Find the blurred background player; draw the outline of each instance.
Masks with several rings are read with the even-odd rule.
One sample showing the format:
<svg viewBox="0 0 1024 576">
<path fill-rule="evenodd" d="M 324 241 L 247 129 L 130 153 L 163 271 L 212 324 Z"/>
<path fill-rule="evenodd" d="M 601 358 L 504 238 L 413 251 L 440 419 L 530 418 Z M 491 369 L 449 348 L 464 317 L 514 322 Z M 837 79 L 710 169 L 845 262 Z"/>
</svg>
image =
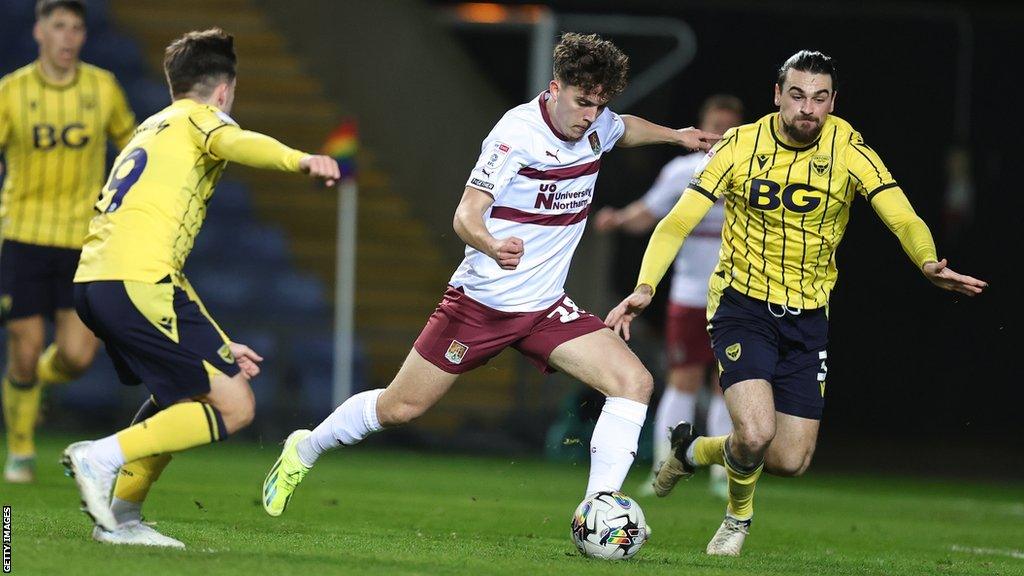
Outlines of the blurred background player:
<svg viewBox="0 0 1024 576">
<path fill-rule="evenodd" d="M 707 330 L 706 314 L 708 281 L 718 261 L 725 203 L 716 203 L 694 231 L 676 257 L 665 326 L 666 350 L 669 372 L 665 388 L 655 412 L 653 443 L 653 467 L 651 477 L 637 490 L 640 495 L 653 495 L 652 482 L 658 468 L 668 455 L 670 446 L 667 430 L 681 421 L 694 422 L 699 392 L 705 381 L 709 382 L 712 395 L 707 410 L 705 430 L 709 436 L 727 435 L 733 429 L 718 383 L 718 372 Z M 652 186 L 643 197 L 620 209 L 605 207 L 595 215 L 595 228 L 602 232 L 620 230 L 637 235 L 649 232 L 672 208 L 685 190 L 695 170 L 706 154 L 698 152 L 677 157 L 665 165 Z M 743 104 L 736 96 L 720 94 L 706 98 L 699 111 L 699 129 L 721 135 L 741 123 L 743 118 Z M 727 480 L 724 468 L 715 464 L 711 469 L 710 486 L 713 492 L 723 498 L 728 495 Z"/>
<path fill-rule="evenodd" d="M 653 383 L 649 373 L 632 351 L 595 316 L 578 308 L 563 287 L 573 255 L 584 232 L 602 156 L 615 145 L 625 147 L 669 143 L 693 149 L 705 149 L 718 137 L 695 129 L 672 130 L 631 115 L 618 116 L 606 105 L 626 88 L 628 59 L 614 44 L 593 34 L 565 33 L 554 50 L 553 80 L 539 96 L 506 112 L 483 142 L 481 153 L 467 180 L 452 226 L 466 244 L 464 260 L 452 276 L 448 289 L 389 387 L 358 393 L 344 402 L 314 430 L 297 430 L 288 437 L 281 455 L 267 475 L 262 495 L 264 508 L 272 517 L 282 514 L 295 489 L 322 453 L 343 446 L 351 446 L 381 429 L 411 422 L 438 402 L 462 374 L 483 365 L 507 347 L 515 348 L 545 374 L 559 369 L 607 396 L 591 439 L 591 470 L 585 494 L 619 490 L 634 458 Z"/>
<path fill-rule="evenodd" d="M 153 396 L 142 405 L 131 427 L 99 440 L 73 443 L 65 451 L 64 463 L 79 486 L 85 509 L 95 522 L 94 539 L 107 543 L 183 547 L 182 543 L 140 523 L 143 500 L 175 452 L 221 440 L 251 423 L 256 403 L 248 380 L 258 374 L 261 357 L 244 345 L 231 342 L 212 319 L 181 271 L 205 219 L 207 204 L 229 160 L 258 168 L 307 173 L 331 183 L 339 177 L 338 164 L 330 157 L 308 155 L 261 134 L 240 129 L 230 116 L 236 85 L 236 60 L 232 37 L 219 29 L 185 34 L 167 48 L 164 65 L 173 103 L 145 121 L 119 156 L 95 209 L 100 214 L 92 219 L 75 280 L 75 306 L 82 319 L 103 341 L 124 385 L 145 384 Z"/>
<path fill-rule="evenodd" d="M 739 555 L 752 522 L 754 489 L 762 471 L 781 476 L 800 476 L 809 467 L 816 445 L 827 382 L 828 302 L 838 274 L 834 255 L 847 227 L 850 205 L 861 194 L 899 240 L 906 254 L 927 279 L 940 288 L 971 296 L 982 293 L 987 283 L 954 272 L 938 259 L 932 235 L 882 161 L 849 123 L 833 115 L 837 82 L 834 61 L 822 53 L 803 50 L 790 57 L 778 70 L 774 101 L 779 111 L 727 132 L 699 166 L 679 202 L 658 225 L 646 250 L 635 291 L 610 312 L 605 322 L 628 335 L 628 324 L 650 303 L 653 292 L 679 249 L 717 199 L 725 197 L 726 207 L 722 254 L 709 286 L 709 330 L 715 355 L 722 368 L 720 379 L 735 432 L 721 437 L 694 436 L 691 424 L 682 422 L 672 431 L 672 452 L 654 482 L 657 496 L 667 496 L 679 479 L 691 476 L 696 466 L 725 465 L 730 483 L 726 516 L 705 550 L 710 555 Z"/>
<path fill-rule="evenodd" d="M 39 59 L 0 79 L 0 144 L 5 156 L 7 174 L 0 202 L 0 320 L 7 328 L 7 362 L 2 384 L 2 397 L 8 449 L 3 478 L 9 482 L 25 483 L 35 480 L 35 453 L 34 434 L 43 386 L 67 382 L 82 374 L 93 361 L 99 342 L 74 312 L 72 281 L 99 187 L 104 180 L 108 137 L 119 149 L 126 144 L 135 128 L 135 119 L 113 74 L 78 60 L 86 37 L 85 6 L 80 0 L 40 0 L 36 5 L 36 22 L 32 33 L 39 47 Z M 44 350 L 47 318 L 55 323 L 55 341 Z"/>
</svg>

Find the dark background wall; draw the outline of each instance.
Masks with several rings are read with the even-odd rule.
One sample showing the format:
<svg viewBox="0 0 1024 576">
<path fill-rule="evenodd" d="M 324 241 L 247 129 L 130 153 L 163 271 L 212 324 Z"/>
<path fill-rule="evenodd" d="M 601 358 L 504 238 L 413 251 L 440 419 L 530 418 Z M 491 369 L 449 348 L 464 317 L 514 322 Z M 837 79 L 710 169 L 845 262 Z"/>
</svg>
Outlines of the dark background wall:
<svg viewBox="0 0 1024 576">
<path fill-rule="evenodd" d="M 838 256 L 840 279 L 831 304 L 830 377 L 823 437 L 837 442 L 863 436 L 963 443 L 975 454 L 988 445 L 1010 446 L 1019 459 L 1024 442 L 1022 367 L 1018 357 L 1022 338 L 1021 267 L 1016 261 L 1024 239 L 1024 202 L 1017 181 L 1022 123 L 1018 108 L 1024 12 L 1008 5 L 896 5 L 874 8 L 863 3 L 800 3 L 764 6 L 757 3 L 549 2 L 558 12 L 619 13 L 672 16 L 686 21 L 696 32 L 699 52 L 690 67 L 628 111 L 671 126 L 693 125 L 700 101 L 711 92 L 733 92 L 747 103 L 749 121 L 771 111 L 775 69 L 790 55 L 801 48 L 819 49 L 837 58 L 840 82 L 836 113 L 851 122 L 879 152 L 935 235 L 941 257 L 949 257 L 952 268 L 991 281 L 991 291 L 979 299 L 960 298 L 931 287 L 907 260 L 898 243 L 863 200 L 854 204 L 851 224 Z M 526 42 L 513 34 L 463 33 L 459 35 L 477 60 L 480 74 L 503 88 L 510 106 L 522 100 L 526 78 Z M 616 151 L 604 163 L 596 205 L 623 205 L 642 193 L 675 150 L 664 148 Z M 947 153 L 961 139 L 973 157 L 976 201 L 974 217 L 959 228 L 943 224 Z M 960 136 L 956 127 L 956 73 L 960 42 L 958 22 L 972 28 L 969 132 Z M 631 289 L 647 238 L 617 240 L 611 282 L 620 295 Z M 610 36 L 628 53 L 637 71 L 670 47 L 665 42 Z M 645 319 L 658 325 L 656 312 Z"/>
</svg>

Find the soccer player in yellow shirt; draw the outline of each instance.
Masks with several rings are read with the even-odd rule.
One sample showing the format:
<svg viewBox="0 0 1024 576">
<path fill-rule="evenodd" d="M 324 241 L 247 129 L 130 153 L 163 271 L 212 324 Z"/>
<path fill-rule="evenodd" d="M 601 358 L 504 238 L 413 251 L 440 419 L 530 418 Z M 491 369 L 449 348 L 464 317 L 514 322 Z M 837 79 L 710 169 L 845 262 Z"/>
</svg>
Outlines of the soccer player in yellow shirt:
<svg viewBox="0 0 1024 576">
<path fill-rule="evenodd" d="M 657 495 L 666 496 L 678 480 L 692 475 L 696 466 L 725 465 L 730 486 L 726 517 L 705 550 L 712 555 L 738 555 L 750 528 L 754 487 L 762 471 L 783 476 L 798 476 L 807 469 L 815 448 L 827 380 L 827 304 L 838 274 L 834 255 L 848 223 L 850 206 L 858 194 L 864 197 L 899 240 L 907 255 L 929 281 L 941 288 L 974 297 L 985 289 L 987 283 L 955 272 L 937 257 L 931 234 L 877 154 L 846 121 L 832 115 L 836 96 L 836 71 L 833 60 L 820 52 L 802 51 L 789 58 L 779 70 L 775 90 L 778 112 L 728 131 L 706 157 L 675 207 L 657 226 L 646 251 L 635 291 L 610 312 L 605 322 L 628 339 L 630 322 L 649 305 L 653 292 L 685 239 L 718 198 L 724 198 L 726 214 L 719 262 L 709 282 L 708 314 L 709 330 L 734 431 L 725 437 L 694 437 L 692 425 L 682 422 L 671 433 L 673 451 L 653 483 Z"/>
<path fill-rule="evenodd" d="M 105 176 L 105 162 L 108 138 L 119 148 L 127 143 L 135 127 L 135 119 L 113 74 L 78 60 L 85 38 L 85 9 L 81 0 L 40 0 L 36 6 L 37 19 L 33 33 L 39 47 L 39 59 L 0 79 L 0 146 L 6 157 L 7 178 L 0 199 L 0 324 L 7 324 L 7 366 L 1 383 L 8 449 L 3 478 L 9 482 L 26 483 L 34 480 L 35 447 L 34 434 L 43 386 L 70 381 L 89 368 L 98 347 L 98 341 L 74 313 L 72 281 L 98 189 Z M 55 340 L 44 352 L 46 318 L 55 321 Z"/>
<path fill-rule="evenodd" d="M 102 339 L 124 385 L 144 384 L 153 395 L 141 407 L 130 427 L 100 440 L 73 443 L 64 452 L 64 464 L 77 482 L 87 513 L 95 520 L 94 539 L 110 543 L 183 547 L 182 543 L 140 523 L 142 503 L 174 452 L 218 441 L 248 425 L 254 416 L 255 400 L 248 380 L 259 373 L 260 356 L 244 345 L 232 342 L 212 319 L 181 271 L 206 216 L 207 204 L 229 160 L 259 168 L 306 173 L 331 183 L 339 177 L 338 164 L 329 157 L 308 155 L 261 134 L 242 130 L 230 116 L 236 85 L 236 60 L 232 37 L 219 29 L 187 33 L 167 47 L 164 64 L 173 104 L 143 122 L 118 158 L 95 206 L 98 213 L 91 221 L 75 279 L 75 307 L 82 320 Z"/>
</svg>

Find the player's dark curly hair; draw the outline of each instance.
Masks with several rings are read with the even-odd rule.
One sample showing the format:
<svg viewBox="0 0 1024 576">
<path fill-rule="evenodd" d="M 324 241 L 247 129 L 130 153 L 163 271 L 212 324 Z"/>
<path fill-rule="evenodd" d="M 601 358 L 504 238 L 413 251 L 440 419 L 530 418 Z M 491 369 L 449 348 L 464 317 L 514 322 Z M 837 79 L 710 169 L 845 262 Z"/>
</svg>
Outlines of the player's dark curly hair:
<svg viewBox="0 0 1024 576">
<path fill-rule="evenodd" d="M 47 17 L 58 9 L 65 9 L 75 14 L 84 20 L 86 16 L 86 10 L 85 3 L 80 0 L 38 0 L 35 7 L 36 19 L 42 19 Z"/>
<path fill-rule="evenodd" d="M 778 71 L 777 84 L 781 90 L 783 86 L 787 71 L 791 69 L 814 74 L 827 74 L 831 76 L 833 92 L 838 88 L 838 80 L 836 64 L 833 58 L 819 51 L 801 50 L 787 59 Z"/>
<path fill-rule="evenodd" d="M 193 91 L 203 97 L 207 97 L 218 84 L 235 78 L 237 60 L 233 46 L 233 36 L 218 28 L 212 28 L 207 30 L 189 32 L 171 43 L 165 51 L 164 66 L 165 74 L 173 96 L 178 97 Z"/>
<path fill-rule="evenodd" d="M 560 41 L 554 50 L 554 58 L 553 71 L 555 79 L 562 83 L 577 87 L 588 93 L 600 88 L 602 97 L 610 99 L 620 94 L 626 88 L 629 64 L 628 57 L 612 43 L 595 34 L 584 35 L 577 33 L 567 32 L 562 35 Z"/>
</svg>

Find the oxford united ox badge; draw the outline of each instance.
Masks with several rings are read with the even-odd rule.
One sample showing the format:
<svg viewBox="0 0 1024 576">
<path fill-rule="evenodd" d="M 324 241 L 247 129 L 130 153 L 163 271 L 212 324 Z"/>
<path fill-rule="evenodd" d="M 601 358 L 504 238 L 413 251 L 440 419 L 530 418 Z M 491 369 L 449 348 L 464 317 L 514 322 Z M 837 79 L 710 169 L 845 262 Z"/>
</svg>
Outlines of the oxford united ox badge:
<svg viewBox="0 0 1024 576">
<path fill-rule="evenodd" d="M 817 155 L 812 158 L 811 163 L 813 170 L 820 176 L 824 176 L 829 170 L 831 166 L 831 158 L 826 155 Z"/>
<path fill-rule="evenodd" d="M 589 133 L 588 140 L 594 154 L 597 155 L 601 152 L 601 143 L 598 135 L 596 131 Z"/>
<path fill-rule="evenodd" d="M 732 361 L 737 361 L 741 354 L 741 343 L 734 343 L 726 348 L 725 352 L 728 359 Z"/>
</svg>

